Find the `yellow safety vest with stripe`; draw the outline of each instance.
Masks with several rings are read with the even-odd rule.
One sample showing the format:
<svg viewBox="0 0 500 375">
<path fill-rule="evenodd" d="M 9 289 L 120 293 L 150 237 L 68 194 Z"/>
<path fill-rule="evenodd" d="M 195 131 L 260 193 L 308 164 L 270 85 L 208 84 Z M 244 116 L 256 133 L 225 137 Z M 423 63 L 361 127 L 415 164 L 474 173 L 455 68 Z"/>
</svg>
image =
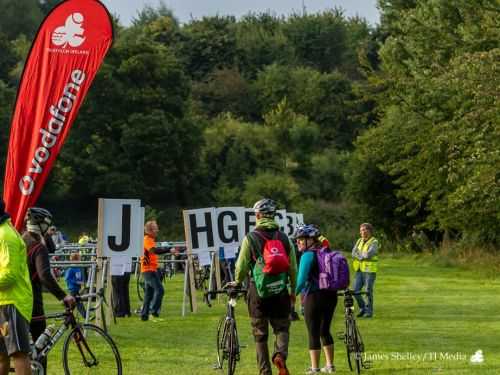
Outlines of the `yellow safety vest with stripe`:
<svg viewBox="0 0 500 375">
<path fill-rule="evenodd" d="M 377 272 L 378 255 L 376 255 L 368 259 L 359 260 L 354 258 L 352 265 L 354 271 L 368 272 Z M 365 242 L 360 238 L 356 243 L 355 246 L 358 252 L 366 256 L 370 247 L 374 242 L 379 242 L 373 237 L 372 237 Z"/>
</svg>

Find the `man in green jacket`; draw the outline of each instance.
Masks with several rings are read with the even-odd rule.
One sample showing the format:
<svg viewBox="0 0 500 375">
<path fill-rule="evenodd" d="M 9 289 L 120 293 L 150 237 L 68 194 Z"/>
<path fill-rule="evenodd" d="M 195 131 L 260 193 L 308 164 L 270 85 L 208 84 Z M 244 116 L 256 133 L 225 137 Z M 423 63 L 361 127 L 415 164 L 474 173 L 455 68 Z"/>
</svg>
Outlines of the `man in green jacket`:
<svg viewBox="0 0 500 375">
<path fill-rule="evenodd" d="M 20 235 L 13 226 L 9 216 L 4 210 L 4 203 L 0 199 L 0 375 L 8 374 L 10 365 L 10 357 L 14 359 L 15 373 L 26 375 L 31 374 L 31 369 L 29 355 L 30 350 L 29 333 L 29 322 L 31 318 L 33 299 L 32 291 L 27 261 L 26 247 Z"/>
<path fill-rule="evenodd" d="M 256 343 L 257 360 L 260 375 L 272 375 L 268 345 L 267 346 L 269 323 L 272 327 L 276 338 L 272 360 L 278 370 L 279 375 L 289 375 L 286 363 L 288 354 L 289 334 L 290 323 L 289 316 L 292 307 L 295 303 L 295 290 L 297 266 L 296 262 L 295 249 L 284 232 L 279 231 L 279 227 L 274 218 L 276 210 L 276 204 L 273 200 L 264 198 L 255 203 L 253 208 L 256 216 L 256 229 L 243 239 L 236 265 L 235 282 L 230 283 L 234 286 L 240 284 L 250 275 L 250 280 L 248 288 L 248 309 L 251 320 L 254 338 Z M 263 276 L 262 269 L 264 248 L 266 241 L 274 239 L 281 241 L 288 257 L 289 265 L 287 271 L 274 276 L 276 281 L 268 284 L 267 294 L 263 294 L 260 281 Z M 260 272 L 259 267 L 255 265 L 260 262 Z"/>
</svg>

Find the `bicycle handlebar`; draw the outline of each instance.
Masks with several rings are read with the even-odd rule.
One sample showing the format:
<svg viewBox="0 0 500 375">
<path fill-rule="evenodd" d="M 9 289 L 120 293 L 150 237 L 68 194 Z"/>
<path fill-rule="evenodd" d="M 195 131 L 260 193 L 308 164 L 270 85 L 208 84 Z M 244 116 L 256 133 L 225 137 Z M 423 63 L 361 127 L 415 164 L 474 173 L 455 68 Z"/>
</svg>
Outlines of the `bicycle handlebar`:
<svg viewBox="0 0 500 375">
<path fill-rule="evenodd" d="M 215 297 L 215 295 L 220 294 L 227 294 L 230 298 L 234 298 L 241 294 L 245 294 L 247 293 L 247 289 L 237 288 L 228 288 L 224 289 L 221 289 L 209 291 L 204 293 L 204 297 L 205 301 L 210 308 L 211 306 L 210 299 Z"/>
<path fill-rule="evenodd" d="M 76 296 L 77 301 L 86 300 L 97 297 L 104 297 L 104 290 L 102 287 L 99 291 L 92 293 L 88 293 Z"/>
<path fill-rule="evenodd" d="M 365 295 L 368 293 L 363 291 L 355 292 L 352 290 L 347 289 L 347 290 L 337 292 L 337 296 L 346 296 L 351 295 L 349 296 L 360 295 Z"/>
</svg>

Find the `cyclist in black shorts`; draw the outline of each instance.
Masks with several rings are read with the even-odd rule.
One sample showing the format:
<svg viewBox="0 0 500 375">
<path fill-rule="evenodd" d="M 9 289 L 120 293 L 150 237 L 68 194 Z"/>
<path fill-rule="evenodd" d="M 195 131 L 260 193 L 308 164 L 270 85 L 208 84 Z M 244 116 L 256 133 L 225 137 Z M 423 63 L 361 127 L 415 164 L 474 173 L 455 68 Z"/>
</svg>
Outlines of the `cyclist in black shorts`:
<svg viewBox="0 0 500 375">
<path fill-rule="evenodd" d="M 309 337 L 309 351 L 311 364 L 310 368 L 306 370 L 306 374 L 325 373 L 331 373 L 335 372 L 335 368 L 333 364 L 333 338 L 330 332 L 330 328 L 337 302 L 337 292 L 332 290 L 319 289 L 319 268 L 315 252 L 323 246 L 320 238 L 321 234 L 318 228 L 313 225 L 304 225 L 298 228 L 295 236 L 297 240 L 298 249 L 302 252 L 299 269 L 296 290 L 296 294 L 302 293 L 304 300 L 304 315 Z M 322 368 L 319 367 L 319 362 L 322 347 L 325 354 L 326 365 Z"/>
</svg>

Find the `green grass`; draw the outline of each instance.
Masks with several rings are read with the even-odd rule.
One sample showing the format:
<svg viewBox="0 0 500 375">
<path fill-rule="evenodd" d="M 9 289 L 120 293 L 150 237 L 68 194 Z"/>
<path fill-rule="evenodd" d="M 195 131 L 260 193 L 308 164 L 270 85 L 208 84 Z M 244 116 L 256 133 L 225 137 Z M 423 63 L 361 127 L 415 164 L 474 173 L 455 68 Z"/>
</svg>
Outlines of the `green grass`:
<svg viewBox="0 0 500 375">
<path fill-rule="evenodd" d="M 373 366 L 365 374 L 500 374 L 500 280 L 482 277 L 476 273 L 449 267 L 439 267 L 414 258 L 391 258 L 386 256 L 380 263 L 380 270 L 375 287 L 375 317 L 370 320 L 358 320 L 365 343 L 367 355 L 373 358 Z M 200 312 L 181 317 L 183 276 L 179 275 L 168 281 L 161 320 L 140 321 L 138 317 L 122 318 L 110 330 L 119 348 L 126 374 L 171 374 L 176 375 L 223 374 L 211 369 L 215 359 L 215 329 L 219 317 L 224 314 L 224 303 L 216 304 L 210 309 L 198 298 Z M 247 345 L 237 366 L 237 374 L 257 375 L 254 346 L 245 304 L 241 301 L 237 307 L 237 318 L 241 344 Z M 288 364 L 292 374 L 303 374 L 305 369 L 309 366 L 306 329 L 303 320 L 292 323 Z M 335 345 L 335 363 L 338 374 L 349 374 L 344 345 L 337 339 Z M 60 345 L 52 351 L 49 362 L 50 374 L 62 374 Z M 343 325 L 343 311 L 340 299 L 335 316 L 332 333 L 340 331 Z M 483 350 L 485 362 L 477 366 L 469 363 L 470 357 L 478 348 Z M 135 292 L 135 284 L 131 283 L 131 294 L 134 309 L 139 305 Z M 48 311 L 58 310 L 57 304 L 47 295 Z"/>
</svg>

